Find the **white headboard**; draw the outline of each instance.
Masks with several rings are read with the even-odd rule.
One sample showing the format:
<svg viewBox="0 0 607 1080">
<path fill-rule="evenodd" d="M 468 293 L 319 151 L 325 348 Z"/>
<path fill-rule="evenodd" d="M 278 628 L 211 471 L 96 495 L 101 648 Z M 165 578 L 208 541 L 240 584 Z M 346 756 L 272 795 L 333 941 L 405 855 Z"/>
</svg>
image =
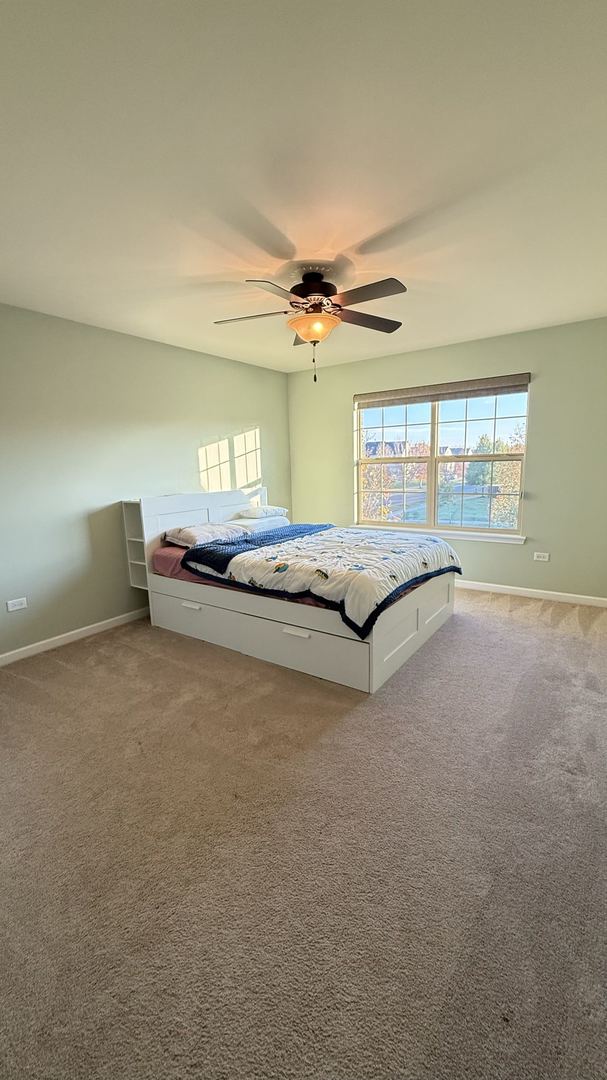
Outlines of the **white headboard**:
<svg viewBox="0 0 607 1080">
<path fill-rule="evenodd" d="M 251 505 L 267 505 L 267 488 L 261 487 L 247 493 L 239 489 L 222 492 L 202 492 L 154 497 L 145 497 L 140 500 L 145 555 L 148 572 L 152 572 L 152 555 L 161 542 L 163 535 L 168 529 L 207 522 L 222 522 L 232 519 L 239 510 Z"/>
</svg>

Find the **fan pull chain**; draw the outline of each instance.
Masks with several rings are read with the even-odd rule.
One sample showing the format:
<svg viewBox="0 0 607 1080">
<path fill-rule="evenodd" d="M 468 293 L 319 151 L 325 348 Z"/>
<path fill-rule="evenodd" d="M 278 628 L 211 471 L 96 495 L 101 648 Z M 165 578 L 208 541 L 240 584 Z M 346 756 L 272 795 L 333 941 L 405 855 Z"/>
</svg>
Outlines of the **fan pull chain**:
<svg viewBox="0 0 607 1080">
<path fill-rule="evenodd" d="M 317 379 L 316 358 L 315 352 L 316 346 L 316 342 L 312 342 L 313 350 L 313 368 L 314 372 L 313 379 L 314 383 L 317 383 Z"/>
</svg>

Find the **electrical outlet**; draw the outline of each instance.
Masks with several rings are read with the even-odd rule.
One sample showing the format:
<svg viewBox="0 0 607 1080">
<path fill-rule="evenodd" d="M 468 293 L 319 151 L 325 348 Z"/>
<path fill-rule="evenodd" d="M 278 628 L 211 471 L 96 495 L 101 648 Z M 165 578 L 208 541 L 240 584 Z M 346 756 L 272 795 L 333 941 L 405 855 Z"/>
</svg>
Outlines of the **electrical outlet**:
<svg viewBox="0 0 607 1080">
<path fill-rule="evenodd" d="M 22 597 L 17 599 L 11 600 L 6 602 L 6 607 L 8 612 L 12 612 L 23 609 L 27 608 L 27 597 Z"/>
<path fill-rule="evenodd" d="M 538 561 L 547 562 L 550 560 L 550 554 L 546 552 L 534 552 L 534 561 Z"/>
</svg>

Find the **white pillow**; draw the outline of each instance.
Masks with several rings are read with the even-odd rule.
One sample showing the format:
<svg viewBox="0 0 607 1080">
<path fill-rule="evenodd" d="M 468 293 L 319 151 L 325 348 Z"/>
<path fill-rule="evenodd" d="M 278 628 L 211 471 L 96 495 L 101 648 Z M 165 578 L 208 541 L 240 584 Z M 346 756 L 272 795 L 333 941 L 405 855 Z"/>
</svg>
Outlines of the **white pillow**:
<svg viewBox="0 0 607 1080">
<path fill-rule="evenodd" d="M 166 532 L 164 538 L 165 540 L 182 547 L 189 548 L 199 544 L 230 541 L 246 535 L 247 531 L 244 527 L 236 524 L 218 523 L 220 524 L 205 523 L 203 524 L 170 529 Z"/>
<path fill-rule="evenodd" d="M 253 518 L 276 517 L 283 517 L 288 515 L 288 508 L 269 505 L 261 506 L 250 506 L 238 512 L 236 516 L 240 518 Z"/>
<path fill-rule="evenodd" d="M 252 519 L 253 518 L 241 519 L 237 524 L 242 522 L 242 526 L 248 534 L 270 530 L 273 530 L 280 527 L 288 526 L 290 523 L 288 517 L 278 516 L 276 517 L 271 517 Z"/>
</svg>

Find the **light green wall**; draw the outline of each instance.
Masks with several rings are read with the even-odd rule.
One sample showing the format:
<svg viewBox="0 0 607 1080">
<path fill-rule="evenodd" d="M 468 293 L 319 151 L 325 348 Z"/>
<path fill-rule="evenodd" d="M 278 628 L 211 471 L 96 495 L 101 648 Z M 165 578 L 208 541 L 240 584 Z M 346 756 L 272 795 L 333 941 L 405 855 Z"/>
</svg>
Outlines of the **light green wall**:
<svg viewBox="0 0 607 1080">
<path fill-rule="evenodd" d="M 283 374 L 0 305 L 0 653 L 136 609 L 146 602 L 145 594 L 128 586 L 119 505 L 121 498 L 199 490 L 197 449 L 208 442 L 260 426 L 263 479 L 276 503 L 290 505 L 287 379 Z M 7 614 L 5 600 L 28 595 L 29 609 Z"/>
<path fill-rule="evenodd" d="M 527 371 L 531 373 L 523 529 L 528 541 L 523 546 L 467 541 L 454 543 L 461 556 L 466 577 L 471 580 L 605 597 L 607 591 L 607 318 L 322 369 L 321 360 L 318 385 L 307 371 L 289 376 L 289 398 L 293 509 L 296 520 L 329 520 L 341 524 L 353 523 L 353 473 L 352 400 L 355 393 Z M 533 551 L 550 551 L 550 563 L 533 562 Z"/>
</svg>

